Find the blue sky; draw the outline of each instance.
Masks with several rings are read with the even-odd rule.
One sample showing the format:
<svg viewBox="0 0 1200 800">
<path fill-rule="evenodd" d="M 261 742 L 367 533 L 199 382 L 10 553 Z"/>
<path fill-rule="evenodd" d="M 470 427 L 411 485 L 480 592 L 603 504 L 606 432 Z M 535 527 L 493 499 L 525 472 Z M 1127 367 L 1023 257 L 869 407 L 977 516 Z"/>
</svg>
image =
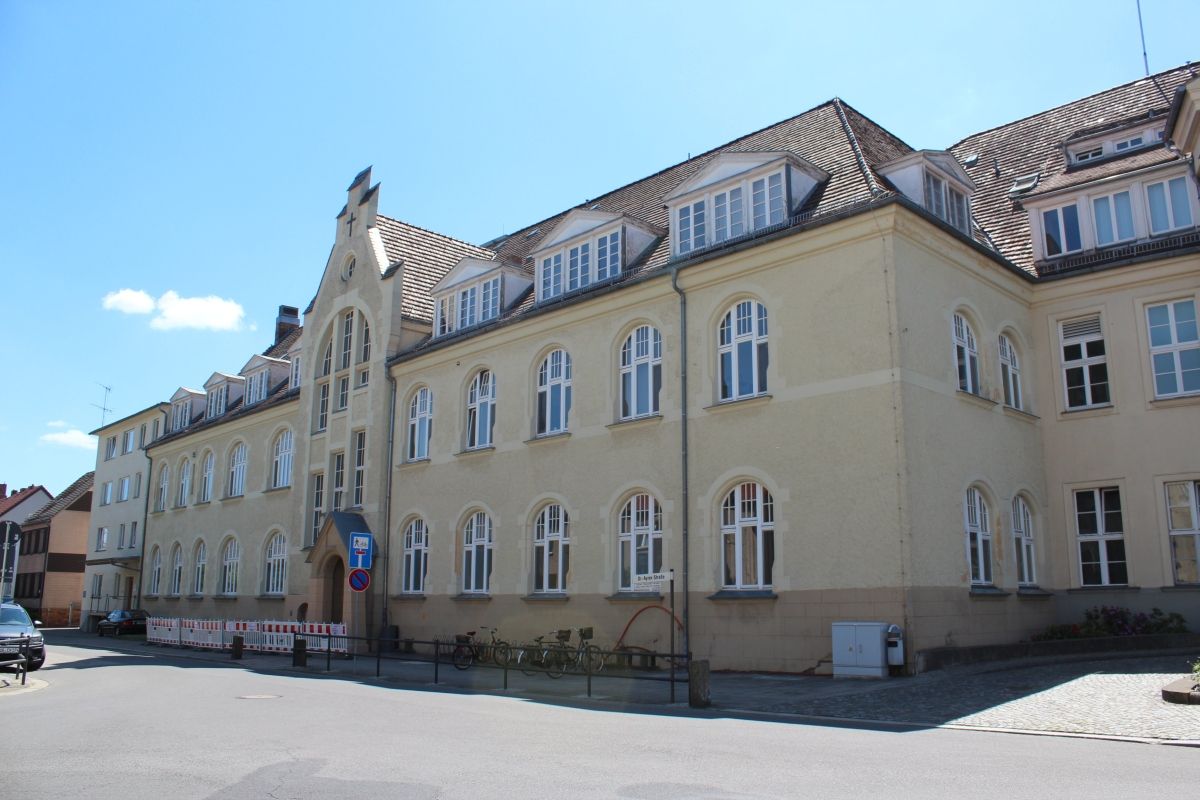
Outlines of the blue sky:
<svg viewBox="0 0 1200 800">
<path fill-rule="evenodd" d="M 892 3 L 627 2 L 581 3 L 43 2 L 0 0 L 0 265 L 4 287 L 0 326 L 5 379 L 0 396 L 0 481 L 13 486 L 40 483 L 56 493 L 95 464 L 95 447 L 84 434 L 100 424 L 104 385 L 111 386 L 109 421 L 168 398 L 179 385 L 199 386 L 215 370 L 233 372 L 269 343 L 278 304 L 305 306 L 317 287 L 349 180 L 367 164 L 382 184 L 380 212 L 469 241 L 483 242 L 837 96 L 918 148 L 944 148 L 967 135 L 1143 75 L 1135 2 Z M 1198 59 L 1192 1 L 1142 0 L 1151 71 Z"/>
</svg>

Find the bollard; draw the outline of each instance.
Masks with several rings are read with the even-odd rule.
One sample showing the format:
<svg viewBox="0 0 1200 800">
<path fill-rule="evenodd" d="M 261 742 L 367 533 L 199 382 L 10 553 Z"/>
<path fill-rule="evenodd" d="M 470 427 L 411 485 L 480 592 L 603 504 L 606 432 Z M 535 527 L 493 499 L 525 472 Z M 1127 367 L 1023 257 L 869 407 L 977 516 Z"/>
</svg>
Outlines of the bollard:
<svg viewBox="0 0 1200 800">
<path fill-rule="evenodd" d="M 307 649 L 306 640 L 301 636 L 298 635 L 294 637 L 292 654 L 293 660 L 293 667 L 304 668 L 307 666 Z"/>
<path fill-rule="evenodd" d="M 689 660 L 689 678 L 688 682 L 689 698 L 689 706 L 696 708 L 706 708 L 711 704 L 710 695 L 710 665 L 708 660 Z"/>
<path fill-rule="evenodd" d="M 237 634 L 232 637 L 231 648 L 231 658 L 234 660 L 241 660 L 243 656 L 244 642 L 244 636 Z"/>
</svg>

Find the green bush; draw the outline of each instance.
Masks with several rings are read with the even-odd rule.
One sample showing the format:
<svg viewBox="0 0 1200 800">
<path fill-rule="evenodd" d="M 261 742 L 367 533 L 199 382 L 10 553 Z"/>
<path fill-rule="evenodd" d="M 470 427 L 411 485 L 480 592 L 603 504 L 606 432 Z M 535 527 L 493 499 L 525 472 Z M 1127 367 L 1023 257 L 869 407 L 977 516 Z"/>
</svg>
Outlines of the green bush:
<svg viewBox="0 0 1200 800">
<path fill-rule="evenodd" d="M 1127 608 L 1112 606 L 1100 606 L 1087 610 L 1083 623 L 1050 625 L 1043 633 L 1032 636 L 1032 641 L 1043 641 L 1084 638 L 1179 633 L 1188 632 L 1183 616 L 1175 612 L 1165 613 L 1156 607 L 1148 614 L 1141 612 L 1136 613 Z"/>
</svg>

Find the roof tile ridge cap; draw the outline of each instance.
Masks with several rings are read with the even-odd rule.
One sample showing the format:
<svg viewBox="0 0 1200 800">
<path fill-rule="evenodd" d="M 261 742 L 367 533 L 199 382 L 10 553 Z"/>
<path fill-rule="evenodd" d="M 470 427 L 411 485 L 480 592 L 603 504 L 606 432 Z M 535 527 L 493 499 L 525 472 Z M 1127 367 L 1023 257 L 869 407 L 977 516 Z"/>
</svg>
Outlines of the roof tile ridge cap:
<svg viewBox="0 0 1200 800">
<path fill-rule="evenodd" d="M 1085 102 L 1106 94 L 1131 87 L 1140 82 L 1149 80 L 1154 84 L 1158 78 L 1182 72 L 1192 75 L 1190 62 L 1156 73 L 1119 84 L 1038 112 L 970 134 L 949 146 L 946 150 L 953 150 L 969 140 L 1043 116 L 1077 104 Z"/>
<path fill-rule="evenodd" d="M 875 179 L 873 174 L 863 155 L 855 134 L 843 109 L 841 100 L 836 97 L 831 101 L 862 173 L 873 196 L 877 197 L 882 194 L 883 190 Z"/>
<path fill-rule="evenodd" d="M 909 148 L 910 152 L 915 152 L 916 148 L 884 126 L 879 123 L 871 117 L 865 114 L 852 105 L 843 100 L 836 98 L 838 103 L 845 109 L 850 111 L 875 128 L 905 147 Z"/>
<path fill-rule="evenodd" d="M 453 236 L 430 229 L 402 220 L 385 215 L 380 213 L 375 216 L 380 219 L 410 228 L 463 245 L 473 249 L 493 253 L 493 251 L 476 244 L 463 240 Z"/>
</svg>

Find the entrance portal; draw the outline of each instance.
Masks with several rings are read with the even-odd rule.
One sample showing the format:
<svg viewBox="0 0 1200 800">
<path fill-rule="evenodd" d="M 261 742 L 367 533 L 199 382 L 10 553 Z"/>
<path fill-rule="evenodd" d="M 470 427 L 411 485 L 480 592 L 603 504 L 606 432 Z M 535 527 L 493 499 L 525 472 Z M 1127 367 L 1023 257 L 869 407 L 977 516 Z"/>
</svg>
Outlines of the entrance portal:
<svg viewBox="0 0 1200 800">
<path fill-rule="evenodd" d="M 328 572 L 329 576 L 327 587 L 328 611 L 326 618 L 330 623 L 343 623 L 343 603 L 346 584 L 344 562 L 339 558 L 335 557 L 331 561 Z"/>
</svg>

